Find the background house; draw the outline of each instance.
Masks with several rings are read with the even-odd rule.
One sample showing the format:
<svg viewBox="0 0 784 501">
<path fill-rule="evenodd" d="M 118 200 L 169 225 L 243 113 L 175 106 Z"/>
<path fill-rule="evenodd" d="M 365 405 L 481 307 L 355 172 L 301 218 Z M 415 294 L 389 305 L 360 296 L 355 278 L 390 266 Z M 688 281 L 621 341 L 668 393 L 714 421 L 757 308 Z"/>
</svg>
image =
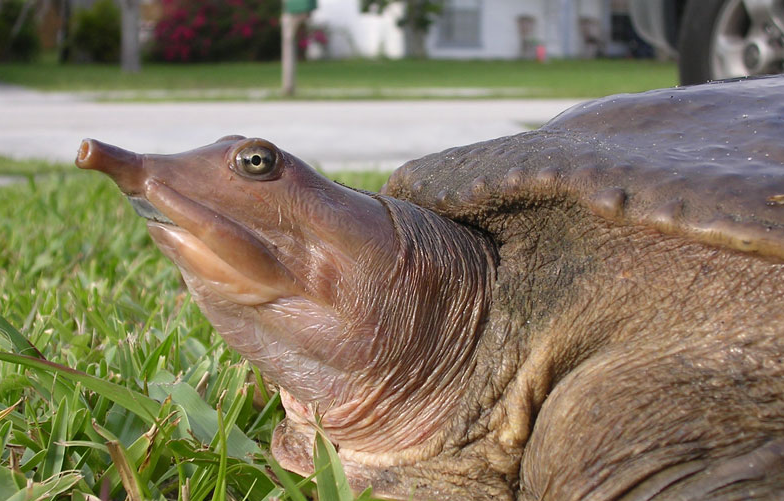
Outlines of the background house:
<svg viewBox="0 0 784 501">
<path fill-rule="evenodd" d="M 426 43 L 429 56 L 437 58 L 504 59 L 546 57 L 594 57 L 598 55 L 619 55 L 626 50 L 622 40 L 618 40 L 618 23 L 623 24 L 626 13 L 626 0 L 445 0 L 443 10 L 430 28 Z M 402 17 L 402 4 L 396 3 L 382 12 L 360 13 L 359 0 L 319 0 L 317 9 L 311 15 L 311 25 L 327 30 L 329 41 L 323 55 L 327 57 L 404 57 L 407 53 L 405 33 L 396 21 Z"/>
<path fill-rule="evenodd" d="M 398 26 L 398 19 L 402 17 L 403 9 L 401 3 L 394 3 L 382 12 L 373 12 L 363 13 L 360 9 L 360 0 L 319 0 L 317 9 L 311 13 L 309 24 L 312 29 L 323 29 L 327 34 L 327 42 L 324 53 L 309 51 L 311 57 L 345 58 L 350 57 L 386 57 L 396 59 L 406 56 L 405 37 L 403 29 Z"/>
</svg>

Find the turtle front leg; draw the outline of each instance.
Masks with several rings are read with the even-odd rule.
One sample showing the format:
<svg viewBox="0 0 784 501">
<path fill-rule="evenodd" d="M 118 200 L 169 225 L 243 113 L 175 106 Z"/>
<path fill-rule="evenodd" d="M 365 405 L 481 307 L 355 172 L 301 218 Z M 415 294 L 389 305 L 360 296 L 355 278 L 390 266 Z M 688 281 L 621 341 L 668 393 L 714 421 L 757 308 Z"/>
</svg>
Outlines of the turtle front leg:
<svg viewBox="0 0 784 501">
<path fill-rule="evenodd" d="M 741 342 L 729 343 L 717 336 L 698 345 L 682 341 L 650 351 L 639 345 L 619 346 L 587 361 L 558 384 L 542 407 L 525 452 L 521 472 L 524 499 L 578 500 L 725 499 L 779 499 L 784 489 L 784 403 L 781 399 L 783 378 L 782 367 L 762 363 L 769 355 L 765 346 L 748 346 Z"/>
</svg>

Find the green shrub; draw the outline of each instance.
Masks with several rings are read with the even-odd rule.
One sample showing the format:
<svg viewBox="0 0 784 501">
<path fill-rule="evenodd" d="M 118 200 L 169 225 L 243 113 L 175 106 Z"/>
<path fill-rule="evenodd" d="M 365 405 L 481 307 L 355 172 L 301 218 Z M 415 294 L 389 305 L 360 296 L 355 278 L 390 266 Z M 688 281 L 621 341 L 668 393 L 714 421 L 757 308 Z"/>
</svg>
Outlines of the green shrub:
<svg viewBox="0 0 784 501">
<path fill-rule="evenodd" d="M 0 2 L 0 60 L 9 61 L 29 61 L 35 58 L 40 51 L 40 42 L 35 21 L 35 11 L 29 8 L 25 13 L 25 18 L 21 26 L 16 33 L 12 33 L 20 15 L 23 13 L 24 0 L 6 0 Z"/>
<path fill-rule="evenodd" d="M 73 17 L 72 36 L 73 57 L 78 61 L 99 62 L 106 63 L 119 61 L 121 41 L 121 12 L 113 0 L 98 0 L 90 8 L 78 10 Z"/>
</svg>

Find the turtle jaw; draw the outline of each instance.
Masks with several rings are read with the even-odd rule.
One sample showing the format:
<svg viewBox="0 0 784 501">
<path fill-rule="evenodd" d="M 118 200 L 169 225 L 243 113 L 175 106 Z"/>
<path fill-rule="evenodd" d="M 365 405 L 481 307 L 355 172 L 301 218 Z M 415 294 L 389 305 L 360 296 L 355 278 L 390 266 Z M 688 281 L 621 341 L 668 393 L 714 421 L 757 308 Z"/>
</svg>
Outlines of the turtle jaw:
<svg viewBox="0 0 784 501">
<path fill-rule="evenodd" d="M 138 215 L 146 219 L 149 234 L 162 252 L 182 270 L 189 272 L 214 292 L 237 304 L 246 305 L 255 305 L 270 302 L 278 297 L 262 289 L 259 285 L 247 280 L 233 267 L 217 255 L 192 234 L 177 225 L 144 197 L 127 195 L 127 198 Z"/>
<path fill-rule="evenodd" d="M 264 294 L 250 283 L 230 265 L 224 261 L 192 234 L 177 225 L 144 197 L 127 195 L 127 198 L 137 214 L 147 220 L 147 228 L 151 237 L 161 251 L 184 272 L 188 272 L 199 279 L 202 284 L 221 296 L 235 303 L 245 305 L 257 305 L 276 299 Z"/>
<path fill-rule="evenodd" d="M 282 297 L 303 294 L 297 280 L 273 253 L 272 246 L 261 237 L 223 216 L 153 179 L 149 179 L 144 183 L 145 198 L 136 200 L 134 206 L 148 221 L 148 229 L 154 241 L 168 257 L 180 267 L 188 271 L 219 295 L 237 304 L 247 306 L 268 303 Z"/>
<path fill-rule="evenodd" d="M 247 279 L 230 264 L 225 261 L 191 233 L 175 225 L 150 220 L 147 224 L 149 233 L 159 249 L 183 271 L 195 277 L 205 286 L 218 295 L 237 305 L 252 306 L 269 303 L 279 298 L 280 294 L 278 289 Z"/>
</svg>

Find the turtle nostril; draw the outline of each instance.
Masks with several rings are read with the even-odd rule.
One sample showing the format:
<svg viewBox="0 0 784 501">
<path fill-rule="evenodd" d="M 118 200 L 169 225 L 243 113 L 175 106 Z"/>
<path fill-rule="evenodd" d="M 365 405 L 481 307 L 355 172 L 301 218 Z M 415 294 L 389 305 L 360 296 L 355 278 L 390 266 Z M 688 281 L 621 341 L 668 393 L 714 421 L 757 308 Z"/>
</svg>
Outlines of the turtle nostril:
<svg viewBox="0 0 784 501">
<path fill-rule="evenodd" d="M 81 143 L 79 148 L 77 152 L 76 165 L 81 168 L 89 168 L 87 161 L 89 157 L 92 150 L 92 139 L 84 139 Z"/>
<path fill-rule="evenodd" d="M 143 157 L 127 150 L 92 139 L 85 139 L 81 143 L 77 152 L 75 163 L 81 169 L 97 170 L 110 176 L 118 185 L 125 194 L 136 194 L 142 192 L 142 186 L 146 178 Z"/>
</svg>

